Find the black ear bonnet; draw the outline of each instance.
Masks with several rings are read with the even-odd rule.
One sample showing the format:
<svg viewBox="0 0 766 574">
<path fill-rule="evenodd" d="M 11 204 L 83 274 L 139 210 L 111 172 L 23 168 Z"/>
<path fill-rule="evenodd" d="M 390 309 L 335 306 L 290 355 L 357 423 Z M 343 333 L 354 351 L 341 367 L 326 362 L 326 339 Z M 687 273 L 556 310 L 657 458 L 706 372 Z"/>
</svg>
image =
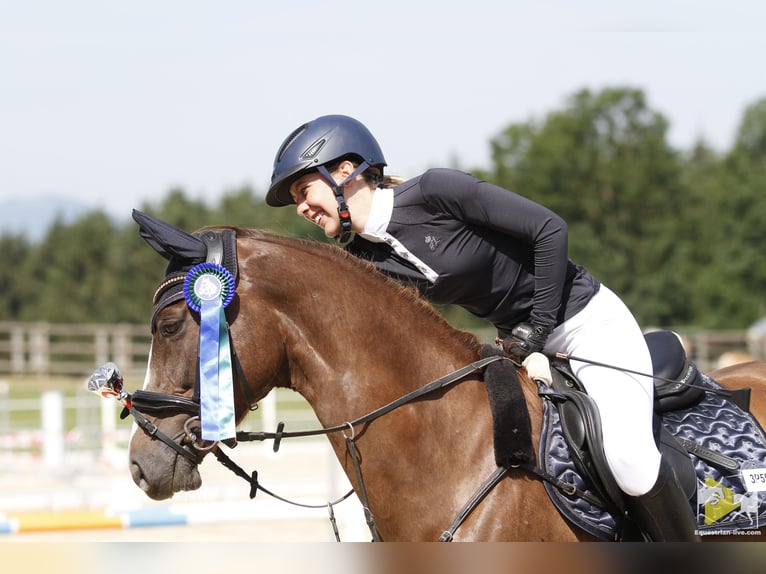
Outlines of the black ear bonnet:
<svg viewBox="0 0 766 574">
<path fill-rule="evenodd" d="M 154 327 L 154 319 L 163 308 L 184 298 L 183 283 L 187 272 L 196 265 L 206 262 L 216 263 L 227 269 L 236 281 L 238 273 L 236 245 L 236 232 L 232 229 L 207 229 L 190 234 L 172 225 L 134 209 L 132 215 L 139 226 L 139 234 L 153 249 L 169 261 L 164 279 L 155 293 L 153 298 L 154 310 L 151 323 Z"/>
</svg>

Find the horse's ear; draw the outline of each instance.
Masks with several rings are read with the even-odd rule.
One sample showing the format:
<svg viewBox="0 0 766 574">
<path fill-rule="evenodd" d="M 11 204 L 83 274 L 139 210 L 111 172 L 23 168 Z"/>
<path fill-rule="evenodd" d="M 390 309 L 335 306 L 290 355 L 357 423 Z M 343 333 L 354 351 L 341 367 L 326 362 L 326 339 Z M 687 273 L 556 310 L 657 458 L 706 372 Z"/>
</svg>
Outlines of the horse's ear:
<svg viewBox="0 0 766 574">
<path fill-rule="evenodd" d="M 154 250 L 167 259 L 177 258 L 183 261 L 204 260 L 207 252 L 207 248 L 202 240 L 174 226 L 134 209 L 132 213 L 133 219 L 139 224 L 139 234 Z"/>
</svg>

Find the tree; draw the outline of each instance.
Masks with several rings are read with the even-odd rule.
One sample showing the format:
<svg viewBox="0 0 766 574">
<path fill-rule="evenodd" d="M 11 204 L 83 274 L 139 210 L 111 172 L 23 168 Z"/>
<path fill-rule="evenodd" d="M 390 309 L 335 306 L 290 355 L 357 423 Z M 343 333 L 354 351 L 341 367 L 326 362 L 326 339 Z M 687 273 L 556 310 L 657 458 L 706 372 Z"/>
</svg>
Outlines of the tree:
<svg viewBox="0 0 766 574">
<path fill-rule="evenodd" d="M 721 202 L 724 172 L 721 158 L 703 142 L 698 142 L 690 153 L 684 158 L 682 176 L 686 200 L 677 218 L 677 234 L 683 241 L 676 259 L 677 275 L 682 283 L 678 290 L 683 294 L 684 304 L 677 303 L 674 324 L 693 325 L 703 327 L 722 327 L 718 310 L 720 297 L 726 291 L 726 282 L 722 280 L 717 270 L 721 247 L 727 242 L 721 234 L 720 219 L 728 217 Z"/>
<path fill-rule="evenodd" d="M 110 259 L 110 272 L 116 279 L 112 296 L 112 306 L 115 316 L 114 321 L 147 324 L 152 313 L 152 297 L 163 278 L 168 262 L 159 256 L 138 234 L 138 226 L 132 222 L 117 231 Z"/>
<path fill-rule="evenodd" d="M 747 326 L 764 313 L 766 301 L 766 266 L 764 260 L 763 247 L 766 243 L 766 129 L 766 99 L 762 99 L 746 109 L 739 127 L 734 147 L 724 158 L 720 192 L 715 196 L 717 201 L 710 210 L 718 216 L 708 230 L 717 240 L 711 247 L 713 254 L 707 272 L 708 279 L 717 286 L 708 304 L 716 310 L 715 326 L 733 328 Z"/>
<path fill-rule="evenodd" d="M 745 111 L 741 122 L 738 128 L 734 151 L 745 156 L 755 163 L 763 163 L 766 159 L 766 98 L 763 98 L 748 107 Z"/>
<path fill-rule="evenodd" d="M 31 286 L 24 271 L 25 263 L 31 251 L 31 247 L 27 239 L 22 235 L 5 235 L 0 238 L 0 292 L 2 296 L 0 300 L 0 320 L 17 320 L 24 306 L 27 295 L 31 290 Z"/>
<path fill-rule="evenodd" d="M 34 282 L 34 289 L 30 294 L 30 301 L 20 315 L 21 320 L 45 320 L 57 322 L 70 322 L 87 321 L 100 322 L 117 320 L 112 308 L 114 285 L 118 278 L 111 273 L 110 255 L 114 239 L 114 228 L 109 218 L 102 211 L 95 211 L 83 216 L 71 225 L 56 221 L 42 242 L 34 251 L 28 262 L 29 275 Z"/>
<path fill-rule="evenodd" d="M 662 115 L 649 109 L 642 91 L 617 87 L 596 94 L 583 90 L 574 95 L 564 110 L 548 114 L 543 122 L 510 126 L 491 142 L 493 165 L 485 177 L 547 206 L 560 214 L 570 226 L 570 253 L 573 260 L 586 266 L 625 299 L 643 323 L 664 323 L 674 316 L 674 308 L 662 296 L 675 284 L 670 275 L 657 272 L 673 258 L 677 247 L 673 219 L 683 202 L 678 157 L 665 140 L 668 124 Z"/>
</svg>

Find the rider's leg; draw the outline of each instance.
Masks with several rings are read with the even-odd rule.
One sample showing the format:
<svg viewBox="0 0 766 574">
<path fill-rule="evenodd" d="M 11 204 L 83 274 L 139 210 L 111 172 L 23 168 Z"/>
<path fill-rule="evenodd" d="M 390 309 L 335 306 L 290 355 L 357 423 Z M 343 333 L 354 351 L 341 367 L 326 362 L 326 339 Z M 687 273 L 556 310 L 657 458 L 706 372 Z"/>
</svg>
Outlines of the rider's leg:
<svg viewBox="0 0 766 574">
<path fill-rule="evenodd" d="M 601 419 L 605 455 L 616 482 L 628 496 L 629 506 L 635 510 L 635 518 L 643 530 L 653 539 L 694 538 L 695 523 L 691 507 L 674 478 L 661 465 L 662 458 L 657 448 L 652 428 L 653 408 L 653 382 L 651 378 L 581 362 L 571 361 L 572 368 L 598 406 Z M 551 351 L 562 351 L 568 354 L 645 373 L 652 373 L 651 359 L 641 330 L 629 311 L 616 295 L 603 286 L 586 308 L 554 331 L 545 347 Z M 652 516 L 659 518 L 659 522 L 643 523 Z"/>
</svg>

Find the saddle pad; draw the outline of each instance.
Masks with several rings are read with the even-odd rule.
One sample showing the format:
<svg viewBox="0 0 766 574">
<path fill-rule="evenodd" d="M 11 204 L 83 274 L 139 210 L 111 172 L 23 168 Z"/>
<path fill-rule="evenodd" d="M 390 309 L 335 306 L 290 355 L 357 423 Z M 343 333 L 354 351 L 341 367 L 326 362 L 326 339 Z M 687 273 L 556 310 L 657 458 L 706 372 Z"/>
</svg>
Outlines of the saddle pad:
<svg viewBox="0 0 766 574">
<path fill-rule="evenodd" d="M 738 461 L 742 468 L 766 468 L 766 433 L 755 418 L 724 398 L 712 392 L 706 392 L 700 403 L 691 408 L 663 413 L 662 424 L 676 437 L 690 440 L 709 449 L 726 455 Z M 766 523 L 766 492 L 748 492 L 741 471 L 716 468 L 696 456 L 690 454 L 697 477 L 697 498 L 693 508 L 697 516 L 697 528 L 701 535 L 744 529 L 756 528 Z M 564 438 L 557 409 L 551 401 L 544 399 L 543 424 L 538 457 L 548 473 L 584 491 L 597 496 L 576 469 Z M 546 482 L 545 487 L 552 501 L 563 516 L 590 534 L 605 540 L 614 540 L 620 535 L 616 530 L 616 520 L 611 514 L 581 498 L 570 497 Z M 721 385 L 703 373 L 700 384 L 710 389 L 721 389 Z M 538 382 L 542 395 L 548 388 Z"/>
</svg>

